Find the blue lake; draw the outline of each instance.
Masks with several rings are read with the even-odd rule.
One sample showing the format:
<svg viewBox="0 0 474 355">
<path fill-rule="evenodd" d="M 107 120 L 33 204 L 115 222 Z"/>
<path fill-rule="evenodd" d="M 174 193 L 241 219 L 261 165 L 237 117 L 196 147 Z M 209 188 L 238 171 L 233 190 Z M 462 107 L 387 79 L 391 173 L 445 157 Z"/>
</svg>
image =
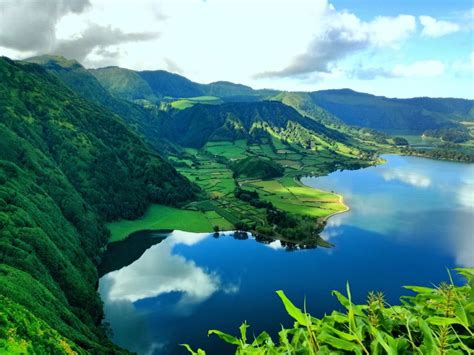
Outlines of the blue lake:
<svg viewBox="0 0 474 355">
<path fill-rule="evenodd" d="M 351 211 L 331 217 L 322 235 L 335 246 L 329 249 L 321 248 L 288 252 L 278 241 L 267 244 L 257 242 L 251 237 L 245 240 L 233 239 L 232 233 L 222 234 L 218 239 L 208 234 L 187 233 L 175 231 L 165 236 L 147 236 L 137 245 L 135 237 L 121 243 L 120 250 L 108 256 L 116 263 L 106 268 L 99 284 L 99 291 L 103 299 L 106 320 L 111 326 L 114 341 L 125 348 L 143 354 L 186 354 L 178 344 L 189 343 L 193 348 L 202 347 L 210 354 L 228 353 L 229 348 L 213 337 L 207 338 L 207 330 L 213 328 L 236 334 L 242 321 L 247 320 L 255 334 L 265 329 L 274 336 L 281 325 L 292 325 L 274 291 L 281 289 L 298 305 L 302 306 L 306 297 L 307 311 L 319 316 L 339 306 L 330 290 L 343 290 L 349 280 L 355 301 L 363 303 L 369 290 L 383 291 L 389 303 L 397 303 L 400 296 L 407 293 L 403 285 L 431 285 L 448 280 L 447 268 L 474 266 L 474 165 L 445 162 L 413 157 L 385 156 L 387 164 L 354 171 L 339 171 L 324 177 L 306 177 L 301 180 L 306 185 L 342 194 Z M 130 255 L 143 253 L 135 262 Z M 462 282 L 456 275 L 455 282 Z"/>
</svg>

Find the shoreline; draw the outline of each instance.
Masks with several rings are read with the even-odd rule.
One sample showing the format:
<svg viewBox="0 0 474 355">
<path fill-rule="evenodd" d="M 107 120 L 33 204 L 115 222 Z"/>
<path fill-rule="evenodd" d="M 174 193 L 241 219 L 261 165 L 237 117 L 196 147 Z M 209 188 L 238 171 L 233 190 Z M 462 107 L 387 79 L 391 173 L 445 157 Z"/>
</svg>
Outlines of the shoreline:
<svg viewBox="0 0 474 355">
<path fill-rule="evenodd" d="M 343 195 L 335 192 L 327 191 L 308 185 L 304 184 L 301 180 L 301 178 L 295 177 L 294 180 L 296 183 L 302 186 L 311 188 L 317 190 L 331 193 L 337 196 L 338 196 L 339 201 L 337 202 L 343 206 L 344 206 L 344 210 L 338 211 L 333 212 L 328 215 L 323 217 L 320 217 L 317 219 L 323 222 L 326 222 L 332 217 L 338 214 L 346 213 L 347 212 L 351 210 L 349 205 L 348 205 L 344 202 L 344 198 Z M 322 176 L 314 176 L 308 175 L 315 178 Z"/>
</svg>

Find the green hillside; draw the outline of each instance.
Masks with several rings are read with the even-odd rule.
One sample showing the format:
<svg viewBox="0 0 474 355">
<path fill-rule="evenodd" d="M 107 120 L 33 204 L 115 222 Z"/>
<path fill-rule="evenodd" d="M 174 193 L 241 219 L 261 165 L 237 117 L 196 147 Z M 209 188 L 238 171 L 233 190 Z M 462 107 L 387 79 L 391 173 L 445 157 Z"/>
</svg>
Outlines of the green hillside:
<svg viewBox="0 0 474 355">
<path fill-rule="evenodd" d="M 237 103 L 227 103 L 215 106 L 205 105 L 196 105 L 189 109 L 177 112 L 171 120 L 162 121 L 161 131 L 164 137 L 184 146 L 195 147 L 202 147 L 207 141 L 219 141 L 243 139 L 257 141 L 263 137 L 272 136 L 295 143 L 314 150 L 321 145 L 336 147 L 336 141 L 342 144 L 349 142 L 349 138 L 341 132 L 333 130 L 314 120 L 300 115 L 296 110 L 279 102 L 266 101 L 254 103 L 243 102 Z"/>
<path fill-rule="evenodd" d="M 104 67 L 106 68 L 94 69 L 89 70 L 107 90 L 114 95 L 121 98 L 132 101 L 137 100 L 148 100 L 155 103 L 159 97 L 153 91 L 146 81 L 135 71 L 118 67 Z"/>
<path fill-rule="evenodd" d="M 144 100 L 155 104 L 161 101 L 166 101 L 171 98 L 188 98 L 204 96 L 211 96 L 221 98 L 227 101 L 259 101 L 266 97 L 277 94 L 277 90 L 255 90 L 250 87 L 244 85 L 223 81 L 214 82 L 209 84 L 201 84 L 192 81 L 183 76 L 162 70 L 135 71 L 117 67 L 107 67 L 89 70 L 99 81 L 105 88 L 118 97 L 131 101 Z"/>
<path fill-rule="evenodd" d="M 180 75 L 161 70 L 154 71 L 144 71 L 138 72 L 138 75 L 148 84 L 152 91 L 156 96 L 167 97 L 174 97 L 178 98 L 185 97 L 192 97 L 205 95 L 199 84 L 195 83 L 188 79 Z"/>
<path fill-rule="evenodd" d="M 284 168 L 279 164 L 269 159 L 265 159 L 254 157 L 248 157 L 238 161 L 232 165 L 232 169 L 236 177 L 245 177 L 263 179 L 267 179 L 279 177 L 283 176 Z"/>
<path fill-rule="evenodd" d="M 139 105 L 116 96 L 104 88 L 94 75 L 76 61 L 57 56 L 44 55 L 27 59 L 28 62 L 39 64 L 50 73 L 55 75 L 66 85 L 71 89 L 86 99 L 103 106 L 123 118 L 125 122 L 143 136 L 156 148 L 163 148 L 163 144 L 157 139 L 158 135 L 157 126 L 157 116 L 166 114 L 164 112 L 156 110 L 149 110 Z"/>
<path fill-rule="evenodd" d="M 319 106 L 335 115 L 346 124 L 371 128 L 388 132 L 401 132 L 419 134 L 428 129 L 434 129 L 450 127 L 456 127 L 461 120 L 472 121 L 474 117 L 472 109 L 474 104 L 472 100 L 452 99 L 417 98 L 411 99 L 394 99 L 357 92 L 347 89 L 342 90 L 333 90 L 319 91 L 310 93 L 312 100 Z"/>
<path fill-rule="evenodd" d="M 0 58 L 0 150 L 1 154 L 0 167 L 0 303 L 2 328 L 12 335 L 2 347 L 8 349 L 24 348 L 45 349 L 44 353 L 54 353 L 59 347 L 84 352 L 106 353 L 115 348 L 107 339 L 101 326 L 102 306 L 96 291 L 97 273 L 95 265 L 99 262 L 100 251 L 110 235 L 102 221 L 120 218 L 133 218 L 141 215 L 150 202 L 173 204 L 183 203 L 194 195 L 196 190 L 128 128 L 119 116 L 78 96 L 38 65 L 22 63 Z M 32 335 L 33 327 L 44 333 L 41 337 Z M 25 329 L 26 318 L 32 328 Z"/>
</svg>

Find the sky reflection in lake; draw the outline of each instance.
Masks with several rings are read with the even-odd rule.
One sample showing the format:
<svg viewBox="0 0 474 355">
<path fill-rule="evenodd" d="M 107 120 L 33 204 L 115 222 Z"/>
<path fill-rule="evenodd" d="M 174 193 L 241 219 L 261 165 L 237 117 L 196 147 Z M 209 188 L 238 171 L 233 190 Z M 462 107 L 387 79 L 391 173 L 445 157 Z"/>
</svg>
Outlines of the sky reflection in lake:
<svg viewBox="0 0 474 355">
<path fill-rule="evenodd" d="M 345 201 L 351 208 L 350 212 L 333 217 L 330 221 L 324 233 L 330 239 L 342 234 L 342 228 L 349 225 L 379 233 L 381 235 L 401 243 L 425 244 L 427 248 L 447 248 L 456 258 L 458 266 L 474 266 L 474 165 L 438 161 L 414 157 L 384 156 L 389 160 L 388 164 L 360 170 L 336 172 L 325 177 L 315 178 L 302 178 L 305 184 L 323 189 L 336 191 L 344 195 Z"/>
<path fill-rule="evenodd" d="M 146 250 L 140 258 L 122 269 L 110 272 L 101 278 L 99 290 L 103 299 L 106 319 L 112 325 L 114 342 L 140 354 L 187 354 L 178 344 L 189 343 L 195 348 L 203 347 L 211 354 L 229 353 L 229 348 L 213 337 L 207 338 L 207 330 L 212 328 L 234 333 L 243 320 L 247 320 L 251 326 L 250 331 L 257 334 L 264 329 L 276 335 L 282 323 L 290 326 L 291 322 L 275 294 L 276 290 L 283 289 L 297 305 L 302 306 L 306 296 L 308 311 L 319 316 L 339 306 L 331 293 L 331 289 L 344 290 L 346 281 L 350 281 L 353 297 L 356 302 L 364 302 L 367 291 L 382 290 L 391 304 L 396 303 L 401 295 L 407 292 L 401 287 L 408 284 L 431 285 L 447 280 L 446 268 L 474 265 L 474 198 L 473 193 L 474 165 L 449 163 L 411 157 L 387 156 L 388 164 L 361 170 L 337 172 L 326 177 L 302 179 L 306 184 L 343 194 L 352 211 L 332 217 L 323 235 L 336 245 L 329 249 L 318 249 L 289 252 L 278 241 L 267 244 L 256 243 L 254 239 L 237 240 L 228 235 L 215 239 L 212 235 L 175 232 L 169 237 Z"/>
</svg>

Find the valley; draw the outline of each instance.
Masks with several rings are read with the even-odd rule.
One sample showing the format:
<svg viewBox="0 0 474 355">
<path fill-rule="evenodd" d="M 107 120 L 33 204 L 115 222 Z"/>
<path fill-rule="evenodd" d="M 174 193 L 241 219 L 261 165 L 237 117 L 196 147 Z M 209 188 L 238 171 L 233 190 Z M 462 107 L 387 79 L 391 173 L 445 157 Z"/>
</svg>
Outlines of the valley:
<svg viewBox="0 0 474 355">
<path fill-rule="evenodd" d="M 347 209 L 339 195 L 306 187 L 299 182 L 299 177 L 306 175 L 322 175 L 337 169 L 362 167 L 376 162 L 354 159 L 349 149 L 343 150 L 346 155 L 337 156 L 335 152 L 324 146 L 317 152 L 309 152 L 296 144 L 287 143 L 275 137 L 261 138 L 259 143 L 249 144 L 246 140 L 228 141 L 212 141 L 205 144 L 202 149 L 190 148 L 182 149 L 179 155 L 170 155 L 169 159 L 179 172 L 206 192 L 208 199 L 190 203 L 185 208 L 189 211 L 176 210 L 167 212 L 171 213 L 172 217 L 162 219 L 157 216 L 163 209 L 159 206 L 152 206 L 144 218 L 136 221 L 136 228 L 132 227 L 135 222 L 119 221 L 108 225 L 112 232 L 111 241 L 123 238 L 126 234 L 115 232 L 125 226 L 128 233 L 144 229 L 177 229 L 193 232 L 211 232 L 215 228 L 222 231 L 240 229 L 270 237 L 289 238 L 296 243 L 307 239 L 307 231 L 299 232 L 274 232 L 267 220 L 268 204 L 285 213 L 296 215 L 300 218 L 313 218 L 317 230 L 321 230 L 327 217 Z M 232 166 L 237 161 L 243 161 L 247 159 L 264 159 L 279 164 L 282 169 L 282 177 L 245 176 L 245 172 L 237 177 Z M 255 174 L 257 167 L 263 165 L 260 160 L 256 167 L 251 167 L 249 173 Z M 317 238 L 313 244 L 328 246 L 324 241 Z M 187 220 L 186 225 L 177 221 Z"/>
<path fill-rule="evenodd" d="M 238 241 L 255 238 L 260 244 L 300 252 L 311 249 L 336 250 L 340 245 L 325 233 L 335 215 L 342 216 L 352 205 L 338 189 L 311 186 L 302 182 L 336 172 L 363 171 L 384 165 L 380 154 L 395 153 L 464 161 L 471 159 L 471 142 L 459 125 L 469 127 L 472 118 L 465 108 L 471 101 L 420 102 L 426 110 L 440 114 L 425 116 L 423 128 L 430 129 L 429 147 L 418 147 L 420 129 L 406 126 L 409 134 L 402 137 L 374 130 L 370 121 L 361 121 L 359 126 L 352 125 L 353 108 L 347 108 L 336 115 L 325 94 L 255 90 L 246 86 L 225 82 L 198 84 L 178 75 L 162 71 L 137 72 L 116 67 L 88 70 L 76 61 L 54 56 L 42 56 L 23 61 L 0 58 L 0 123 L 0 182 L 0 259 L 0 301 L 2 305 L 0 347 L 8 352 L 26 352 L 37 348 L 39 352 L 127 353 L 111 341 L 97 289 L 98 275 L 115 270 L 120 260 L 131 262 L 153 246 L 166 248 L 169 243 L 164 234 L 190 232 L 216 236 L 233 235 Z M 415 104 L 403 102 L 397 117 L 409 125 L 412 110 L 406 108 Z M 367 95 L 370 115 L 378 115 L 380 103 L 388 101 Z M 131 240 L 139 248 L 128 256 L 125 246 Z M 446 147 L 439 147 L 440 140 L 455 139 Z M 121 249 L 118 260 L 110 253 Z"/>
<path fill-rule="evenodd" d="M 0 0 L 0 355 L 344 355 L 461 355 L 474 353 L 474 12 L 467 0 L 367 1 L 341 0 L 273 1 L 205 0 L 201 1 Z"/>
</svg>

